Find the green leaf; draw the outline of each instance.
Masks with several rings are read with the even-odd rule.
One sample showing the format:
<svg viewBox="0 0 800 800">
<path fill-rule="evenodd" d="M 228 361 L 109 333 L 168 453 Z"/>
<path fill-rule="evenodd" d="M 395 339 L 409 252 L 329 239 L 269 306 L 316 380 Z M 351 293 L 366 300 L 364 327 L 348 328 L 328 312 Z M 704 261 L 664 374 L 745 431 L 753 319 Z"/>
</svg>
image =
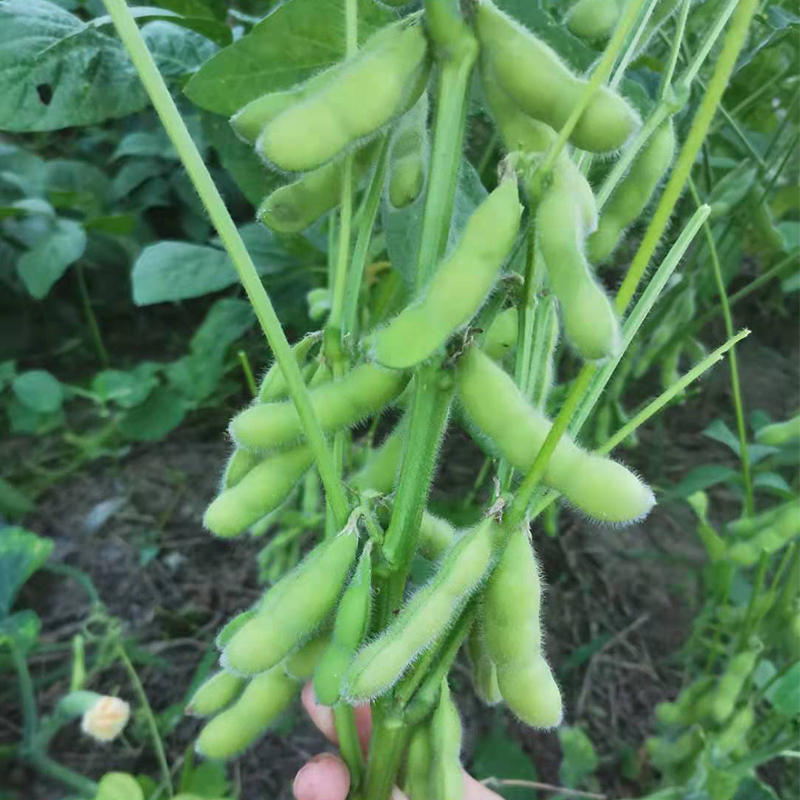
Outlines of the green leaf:
<svg viewBox="0 0 800 800">
<path fill-rule="evenodd" d="M 163 160 L 155 159 L 138 158 L 123 165 L 114 177 L 112 185 L 112 197 L 115 201 L 119 201 L 127 197 L 136 189 L 148 181 L 165 174 L 169 168 Z"/>
<path fill-rule="evenodd" d="M 667 492 L 668 496 L 675 498 L 685 498 L 699 491 L 729 480 L 736 477 L 738 473 L 731 468 L 719 465 L 703 465 L 692 470 L 677 484 Z"/>
<path fill-rule="evenodd" d="M 733 800 L 778 800 L 778 796 L 770 786 L 762 782 L 753 776 L 745 776 L 739 786 L 734 796 Z"/>
<path fill-rule="evenodd" d="M 339 0 L 294 0 L 279 5 L 247 35 L 218 53 L 193 75 L 184 91 L 192 102 L 209 111 L 229 117 L 250 101 L 266 93 L 287 88 L 296 83 L 304 81 L 342 59 L 345 52 L 344 7 Z M 362 42 L 377 29 L 394 19 L 394 15 L 371 0 L 358 0 L 358 34 Z"/>
<path fill-rule="evenodd" d="M 135 441 L 157 441 L 164 437 L 183 421 L 186 410 L 184 403 L 180 396 L 169 388 L 161 386 L 154 391 L 145 402 L 129 411 L 121 420 L 119 424 L 119 432 L 128 439 Z"/>
<path fill-rule="evenodd" d="M 92 390 L 105 402 L 113 402 L 123 408 L 133 408 L 143 403 L 159 383 L 155 376 L 156 365 L 144 362 L 131 371 L 105 370 L 97 374 L 92 381 Z"/>
<path fill-rule="evenodd" d="M 195 765 L 189 773 L 181 783 L 181 792 L 201 800 L 205 798 L 222 798 L 229 791 L 229 783 L 227 779 L 225 765 L 219 762 L 208 762 Z"/>
<path fill-rule="evenodd" d="M 126 773 L 113 772 L 105 775 L 99 783 L 97 793 L 93 800 L 144 800 L 144 793 L 136 780 L 130 775 Z"/>
<path fill-rule="evenodd" d="M 64 422 L 63 412 L 45 413 L 37 412 L 21 402 L 15 397 L 11 397 L 6 406 L 6 410 L 9 420 L 9 426 L 12 433 L 19 434 L 34 434 L 39 435 L 51 432 Z"/>
<path fill-rule="evenodd" d="M 19 374 L 12 383 L 12 389 L 19 401 L 34 411 L 45 414 L 54 412 L 60 409 L 63 403 L 64 395 L 63 388 L 57 379 L 50 373 L 44 370 L 34 370 Z"/>
<path fill-rule="evenodd" d="M 770 687 L 766 693 L 766 698 L 778 713 L 787 717 L 796 717 L 800 711 L 800 662 L 793 665 L 789 670 Z"/>
<path fill-rule="evenodd" d="M 481 737 L 476 743 L 475 756 L 471 772 L 478 779 L 493 777 L 534 781 L 539 778 L 535 766 L 516 741 L 508 737 L 502 728 L 497 724 L 489 734 Z M 490 787 L 499 795 L 510 800 L 530 800 L 532 794 L 530 789 L 518 787 Z"/>
<path fill-rule="evenodd" d="M 30 250 L 22 255 L 16 265 L 17 272 L 32 297 L 42 299 L 47 295 L 52 287 L 62 276 L 69 266 L 80 258 L 84 253 L 87 241 L 85 230 L 78 222 L 66 219 L 56 219 L 49 233 L 44 237 Z"/>
<path fill-rule="evenodd" d="M 7 526 L 0 529 L 0 616 L 7 615 L 21 586 L 46 562 L 53 548 L 53 542 L 21 528 Z"/>
<path fill-rule="evenodd" d="M 172 160 L 178 160 L 177 153 L 163 128 L 159 128 L 152 131 L 134 131 L 123 136 L 110 159 L 115 160 L 125 157 L 143 157 L 164 158 Z"/>
<path fill-rule="evenodd" d="M 23 516 L 28 513 L 33 509 L 34 505 L 30 498 L 23 492 L 0 476 L 0 514 L 9 517 L 16 517 Z"/>
<path fill-rule="evenodd" d="M 41 627 L 41 622 L 37 614 L 31 610 L 24 610 L 0 619 L 0 646 L 12 643 L 24 654 L 31 650 L 38 639 Z"/>
<path fill-rule="evenodd" d="M 557 731 L 562 750 L 562 760 L 559 770 L 559 778 L 562 784 L 570 788 L 576 788 L 598 768 L 599 760 L 591 741 L 587 735 L 580 727 L 562 726 Z"/>
</svg>

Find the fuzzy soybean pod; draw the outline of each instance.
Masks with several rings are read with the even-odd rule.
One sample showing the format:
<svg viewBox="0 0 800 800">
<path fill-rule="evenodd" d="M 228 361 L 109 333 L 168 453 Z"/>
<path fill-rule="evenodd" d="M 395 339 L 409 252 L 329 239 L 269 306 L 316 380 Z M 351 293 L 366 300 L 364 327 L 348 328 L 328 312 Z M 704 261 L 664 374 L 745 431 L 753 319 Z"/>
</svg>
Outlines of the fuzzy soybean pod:
<svg viewBox="0 0 800 800">
<path fill-rule="evenodd" d="M 494 705 L 502 701 L 502 696 L 498 684 L 496 667 L 489 654 L 486 643 L 485 630 L 485 615 L 482 607 L 478 613 L 470 631 L 467 641 L 467 650 L 472 670 L 473 686 L 478 697 L 487 705 Z"/>
<path fill-rule="evenodd" d="M 207 716 L 218 713 L 237 698 L 246 684 L 246 679 L 225 671 L 220 670 L 207 679 L 195 692 L 186 709 L 186 713 L 199 716 Z"/>
<path fill-rule="evenodd" d="M 595 40 L 608 37 L 613 31 L 621 15 L 621 5 L 619 0 L 578 0 L 568 11 L 566 17 L 567 25 L 570 31 L 579 37 L 590 40 Z"/>
<path fill-rule="evenodd" d="M 714 742 L 714 747 L 719 754 L 726 755 L 736 750 L 743 742 L 755 723 L 755 713 L 751 705 L 747 705 L 738 711 L 734 715 L 718 736 Z"/>
<path fill-rule="evenodd" d="M 574 74 L 552 49 L 523 26 L 501 11 L 488 0 L 481 0 L 477 8 L 475 20 L 482 56 L 504 90 L 525 113 L 557 130 L 565 124 L 588 82 Z M 570 137 L 570 141 L 579 148 L 593 152 L 607 152 L 620 148 L 639 124 L 638 115 L 621 96 L 606 87 L 600 87 L 588 103 Z"/>
<path fill-rule="evenodd" d="M 349 482 L 351 486 L 361 492 L 371 491 L 380 494 L 388 494 L 394 487 L 401 459 L 406 436 L 407 421 L 404 416 L 378 448 L 372 450 L 364 466 L 350 478 Z"/>
<path fill-rule="evenodd" d="M 745 683 L 757 664 L 760 650 L 756 648 L 752 648 L 735 655 L 727 669 L 720 679 L 711 701 L 711 709 L 713 716 L 719 724 L 724 723 L 732 714 Z"/>
<path fill-rule="evenodd" d="M 763 552 L 770 554 L 774 553 L 786 546 L 793 537 L 800 533 L 800 506 L 795 503 L 788 503 L 783 505 L 773 519 L 764 527 L 757 531 L 752 538 L 732 544 L 728 551 L 728 556 L 731 561 L 744 566 L 751 566 L 757 562 Z"/>
<path fill-rule="evenodd" d="M 430 794 L 430 780 L 432 760 L 432 756 L 429 725 L 425 722 L 416 726 L 410 738 L 406 753 L 404 779 L 402 788 L 405 795 L 411 800 L 433 800 L 434 796 Z"/>
<path fill-rule="evenodd" d="M 338 66 L 333 79 L 265 124 L 256 144 L 256 150 L 266 161 L 282 169 L 293 172 L 316 169 L 360 141 L 377 133 L 381 128 L 413 106 L 425 88 L 428 69 L 427 42 L 420 21 L 400 22 L 377 34 L 381 39 L 379 46 L 367 46 L 356 56 Z"/>
<path fill-rule="evenodd" d="M 365 417 L 378 412 L 395 399 L 408 382 L 409 376 L 405 373 L 385 369 L 370 363 L 363 363 L 353 369 L 341 379 L 312 389 L 310 393 L 313 408 L 324 431 L 330 433 L 355 424 Z M 242 447 L 260 450 L 286 446 L 300 439 L 303 434 L 302 425 L 294 405 L 291 401 L 254 405 L 238 414 L 231 422 L 230 432 L 235 441 Z"/>
<path fill-rule="evenodd" d="M 394 208 L 403 208 L 414 202 L 420 194 L 424 185 L 427 162 L 428 140 L 427 130 L 428 102 L 427 93 L 423 93 L 412 109 L 400 119 L 392 139 L 389 154 L 389 167 L 388 190 L 389 201 Z"/>
<path fill-rule="evenodd" d="M 619 348 L 621 339 L 618 319 L 611 302 L 592 274 L 583 249 L 585 236 L 592 227 L 584 205 L 577 200 L 585 180 L 578 169 L 568 160 L 555 165 L 552 183 L 543 194 L 537 210 L 536 226 L 537 242 L 546 266 L 550 284 L 559 302 L 566 336 L 585 360 L 599 360 L 612 356 Z"/>
<path fill-rule="evenodd" d="M 237 536 L 281 504 L 314 461 L 309 447 L 302 446 L 291 450 L 271 454 L 250 470 L 231 488 L 223 491 L 209 506 L 204 517 L 204 526 L 215 535 L 224 538 Z"/>
<path fill-rule="evenodd" d="M 409 599 L 385 631 L 358 652 L 345 674 L 342 686 L 342 694 L 353 702 L 369 700 L 382 694 L 395 684 L 418 655 L 425 651 L 446 631 L 466 602 L 483 580 L 492 563 L 494 546 L 497 535 L 497 525 L 491 518 L 487 518 L 460 536 L 445 554 L 434 576 Z"/>
<path fill-rule="evenodd" d="M 790 508 L 794 508 L 796 513 L 800 513 L 800 500 L 792 500 L 750 517 L 745 517 L 730 523 L 726 527 L 726 531 L 733 536 L 738 537 L 749 537 L 755 534 L 759 531 L 773 524 L 784 512 Z"/>
<path fill-rule="evenodd" d="M 331 639 L 331 629 L 327 628 L 313 637 L 287 657 L 282 662 L 284 670 L 288 676 L 299 682 L 303 683 L 312 677 L 317 666 L 327 649 Z"/>
<path fill-rule="evenodd" d="M 397 369 L 408 368 L 431 356 L 457 330 L 469 322 L 486 298 L 504 261 L 511 249 L 517 236 L 522 208 L 519 202 L 516 177 L 503 181 L 478 207 L 470 217 L 460 240 L 454 251 L 439 267 L 422 294 L 372 337 L 375 359 L 385 366 Z"/>
<path fill-rule="evenodd" d="M 362 641 L 369 627 L 372 605 L 372 568 L 371 543 L 367 543 L 363 550 L 356 570 L 338 606 L 330 645 L 314 673 L 314 688 L 317 699 L 322 704 L 332 706 L 340 700 L 340 688 L 344 672 Z"/>
<path fill-rule="evenodd" d="M 541 646 L 542 638 L 540 621 L 541 599 L 541 584 L 538 565 L 528 538 L 527 526 L 521 526 L 512 535 L 505 550 L 484 591 L 485 639 L 489 655 L 496 666 L 498 687 L 503 698 L 509 707 L 521 720 L 534 727 L 551 728 L 559 724 L 562 717 L 562 705 L 561 694 L 550 669 L 543 656 Z"/>
<path fill-rule="evenodd" d="M 637 219 L 647 206 L 660 182 L 672 163 L 675 151 L 675 135 L 672 123 L 669 119 L 655 131 L 646 146 L 638 154 L 625 178 L 621 181 L 601 211 L 596 230 L 588 236 L 587 253 L 593 263 L 603 262 L 610 256 L 616 247 L 624 230 Z"/>
<path fill-rule="evenodd" d="M 781 445 L 800 438 L 800 415 L 798 415 L 784 422 L 770 424 L 760 428 L 756 434 L 756 441 L 761 444 L 774 446 Z"/>
<path fill-rule="evenodd" d="M 496 361 L 500 361 L 513 350 L 516 344 L 518 335 L 518 313 L 516 307 L 509 307 L 496 316 L 487 332 L 481 347 L 488 356 Z"/>
<path fill-rule="evenodd" d="M 455 374 L 460 401 L 469 420 L 516 469 L 526 472 L 530 469 L 552 425 L 541 412 L 530 404 L 507 373 L 477 348 L 471 347 L 461 357 Z M 543 477 L 544 484 L 560 492 L 572 505 L 591 517 L 604 522 L 620 524 L 632 522 L 647 515 L 656 501 L 651 490 L 626 468 L 611 459 L 588 453 L 580 448 L 567 436 L 562 436 L 549 461 Z"/>
<path fill-rule="evenodd" d="M 439 800 L 460 800 L 463 796 L 463 774 L 460 757 L 462 728 L 458 711 L 451 698 L 449 687 L 445 676 L 442 683 L 438 704 L 430 722 L 432 759 L 430 782 L 430 796 Z"/>
<path fill-rule="evenodd" d="M 253 617 L 234 633 L 223 649 L 222 662 L 226 669 L 244 675 L 251 675 L 271 668 L 316 631 L 335 606 L 348 575 L 356 551 L 358 538 L 354 531 L 346 530 L 318 545 L 289 573 L 265 593 Z"/>
<path fill-rule="evenodd" d="M 418 544 L 419 552 L 424 557 L 430 560 L 436 560 L 446 551 L 450 548 L 457 535 L 456 530 L 447 520 L 424 511 L 420 525 Z"/>
<path fill-rule="evenodd" d="M 299 691 L 300 685 L 284 673 L 283 666 L 279 665 L 252 678 L 235 704 L 211 719 L 201 731 L 195 747 L 199 754 L 209 759 L 224 760 L 236 756 L 262 736 L 279 715 L 289 706 Z"/>
</svg>

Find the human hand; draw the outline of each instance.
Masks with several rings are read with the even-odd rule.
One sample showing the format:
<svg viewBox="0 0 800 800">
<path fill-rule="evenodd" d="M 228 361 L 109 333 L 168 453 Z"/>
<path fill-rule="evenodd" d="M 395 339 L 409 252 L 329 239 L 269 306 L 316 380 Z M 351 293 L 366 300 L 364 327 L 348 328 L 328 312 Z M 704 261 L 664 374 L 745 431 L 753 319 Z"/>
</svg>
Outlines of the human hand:
<svg viewBox="0 0 800 800">
<path fill-rule="evenodd" d="M 299 771 L 295 779 L 293 789 L 296 800 L 345 800 L 350 787 L 350 778 L 348 770 L 343 761 L 332 754 L 324 753 L 313 758 Z M 315 725 L 332 742 L 337 742 L 332 708 L 316 703 L 312 683 L 307 683 L 302 692 L 302 703 Z M 464 772 L 464 800 L 502 800 L 499 796 Z M 355 718 L 362 749 L 366 752 L 369 740 L 371 725 L 371 717 L 369 705 L 355 707 Z M 390 800 L 409 800 L 406 796 L 395 787 Z"/>
</svg>

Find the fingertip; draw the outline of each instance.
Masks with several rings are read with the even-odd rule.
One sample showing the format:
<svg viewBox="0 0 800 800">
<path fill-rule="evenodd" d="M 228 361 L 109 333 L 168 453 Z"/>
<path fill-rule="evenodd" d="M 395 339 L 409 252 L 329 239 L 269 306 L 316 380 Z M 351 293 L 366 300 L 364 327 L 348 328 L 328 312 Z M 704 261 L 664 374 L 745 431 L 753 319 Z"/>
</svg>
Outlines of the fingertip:
<svg viewBox="0 0 800 800">
<path fill-rule="evenodd" d="M 350 785 L 349 771 L 341 760 L 330 754 L 323 754 L 316 757 L 309 762 L 298 772 L 293 785 L 293 793 L 296 800 L 346 800 Z"/>
<path fill-rule="evenodd" d="M 314 724 L 323 734 L 326 738 L 335 743 L 338 741 L 336 734 L 332 708 L 323 705 L 317 702 L 314 691 L 313 683 L 309 681 L 303 688 L 301 695 L 301 701 L 306 711 Z"/>
</svg>

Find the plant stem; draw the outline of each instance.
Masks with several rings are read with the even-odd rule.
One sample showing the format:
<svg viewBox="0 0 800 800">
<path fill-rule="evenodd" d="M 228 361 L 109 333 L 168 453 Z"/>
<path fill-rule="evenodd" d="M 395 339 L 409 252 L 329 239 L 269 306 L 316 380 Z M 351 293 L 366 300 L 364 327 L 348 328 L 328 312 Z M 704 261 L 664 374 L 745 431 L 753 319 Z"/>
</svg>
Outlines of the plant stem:
<svg viewBox="0 0 800 800">
<path fill-rule="evenodd" d="M 13 639 L 9 639 L 8 642 L 11 652 L 12 659 L 17 676 L 23 720 L 23 731 L 22 735 L 23 749 L 30 747 L 34 741 L 37 727 L 36 703 L 33 685 L 24 655 Z"/>
<path fill-rule="evenodd" d="M 250 392 L 253 397 L 257 397 L 258 390 L 253 371 L 248 358 L 247 354 L 244 350 L 240 350 L 236 353 L 245 377 L 246 383 Z"/>
<path fill-rule="evenodd" d="M 334 720 L 340 751 L 350 773 L 351 784 L 352 790 L 357 790 L 363 780 L 364 768 L 364 759 L 360 744 L 353 708 L 345 704 L 337 704 L 334 708 Z"/>
<path fill-rule="evenodd" d="M 671 86 L 680 52 L 680 48 L 684 38 L 687 19 L 691 4 L 691 0 L 683 0 L 682 3 L 674 36 L 670 48 L 670 53 L 668 63 L 663 75 L 659 93 L 660 102 L 664 102 L 668 95 Z"/>
<path fill-rule="evenodd" d="M 109 367 L 109 362 L 108 352 L 105 347 L 98 321 L 91 304 L 91 299 L 86 282 L 82 263 L 79 260 L 76 265 L 76 275 L 78 287 L 82 305 L 86 319 L 95 347 L 98 357 L 103 367 Z"/>
<path fill-rule="evenodd" d="M 364 800 L 383 800 L 390 796 L 396 775 L 399 770 L 406 742 L 410 732 L 406 726 L 398 725 L 396 720 L 385 721 L 379 718 L 374 721 L 370 745 L 365 784 L 363 795 Z"/>
<path fill-rule="evenodd" d="M 711 30 L 702 37 L 702 45 L 690 63 L 686 71 L 681 77 L 679 84 L 689 88 L 699 72 L 705 60 L 721 34 L 731 16 L 740 4 L 740 0 L 728 0 L 722 11 L 715 20 Z M 753 0 L 754 6 L 746 22 L 745 35 L 749 26 L 750 18 L 754 14 L 757 7 L 757 0 Z M 735 58 L 724 82 L 726 83 L 735 63 Z M 745 44 L 743 40 L 737 51 L 736 55 L 738 58 L 738 50 Z M 719 55 L 718 66 L 722 59 L 722 54 Z"/>
<path fill-rule="evenodd" d="M 337 477 L 331 452 L 313 408 L 307 388 L 275 311 L 237 228 L 184 122 L 124 0 L 102 0 L 151 100 L 234 266 L 286 381 L 288 392 L 296 408 L 338 525 L 343 527 L 348 518 L 348 507 L 343 487 Z"/>
</svg>

